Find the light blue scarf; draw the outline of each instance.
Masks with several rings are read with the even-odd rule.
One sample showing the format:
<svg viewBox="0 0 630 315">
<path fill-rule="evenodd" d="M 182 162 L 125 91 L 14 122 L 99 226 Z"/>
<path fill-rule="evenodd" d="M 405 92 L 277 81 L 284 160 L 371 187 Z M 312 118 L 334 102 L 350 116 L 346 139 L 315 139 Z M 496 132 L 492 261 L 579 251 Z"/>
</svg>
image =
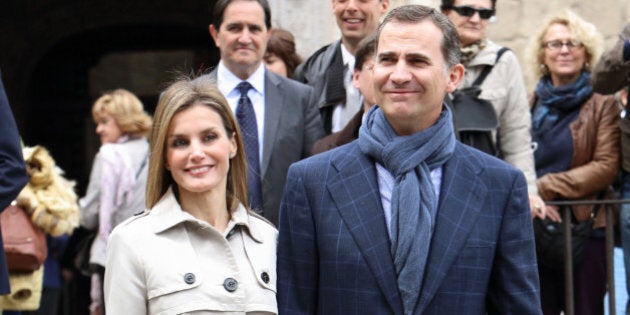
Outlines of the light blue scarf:
<svg viewBox="0 0 630 315">
<path fill-rule="evenodd" d="M 430 172 L 431 170 L 441 166 L 448 160 L 454 150 L 456 141 L 452 123 L 451 111 L 445 106 L 436 123 L 422 132 L 407 136 L 398 136 L 384 116 L 380 108 L 374 106 L 368 113 L 360 129 L 358 142 L 361 151 L 386 168 L 395 178 L 391 201 L 392 214 L 390 231 L 391 251 L 397 274 L 397 281 L 402 300 L 405 314 L 413 314 L 420 295 L 425 267 L 429 251 L 429 247 L 438 204 Z"/>
</svg>

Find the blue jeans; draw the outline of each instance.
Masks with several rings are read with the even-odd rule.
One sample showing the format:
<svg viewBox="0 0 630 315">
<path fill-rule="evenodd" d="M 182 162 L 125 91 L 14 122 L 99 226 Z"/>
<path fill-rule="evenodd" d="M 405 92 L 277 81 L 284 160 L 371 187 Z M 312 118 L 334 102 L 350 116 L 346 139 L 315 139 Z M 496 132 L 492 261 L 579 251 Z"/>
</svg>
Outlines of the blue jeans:
<svg viewBox="0 0 630 315">
<path fill-rule="evenodd" d="M 624 262 L 626 274 L 626 286 L 629 297 L 630 295 L 630 204 L 622 204 L 620 208 L 619 219 L 619 223 L 622 247 L 623 247 Z M 620 191 L 620 197 L 623 199 L 630 199 L 630 173 L 623 171 L 622 172 Z M 630 298 L 626 308 L 626 314 L 630 314 Z"/>
</svg>

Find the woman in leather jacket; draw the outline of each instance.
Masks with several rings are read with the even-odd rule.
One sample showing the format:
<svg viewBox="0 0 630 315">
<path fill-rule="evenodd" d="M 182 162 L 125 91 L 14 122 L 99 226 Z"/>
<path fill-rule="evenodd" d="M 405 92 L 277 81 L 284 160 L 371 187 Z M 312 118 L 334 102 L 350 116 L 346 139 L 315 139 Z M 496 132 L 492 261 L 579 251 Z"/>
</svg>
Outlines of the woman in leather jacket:
<svg viewBox="0 0 630 315">
<path fill-rule="evenodd" d="M 595 199 L 613 183 L 619 168 L 619 152 L 618 109 L 615 98 L 594 93 L 590 81 L 590 74 L 602 48 L 601 36 L 594 26 L 570 11 L 566 11 L 550 18 L 539 31 L 530 44 L 529 53 L 532 68 L 540 79 L 531 100 L 532 112 L 532 137 L 536 145 L 535 158 L 538 191 L 544 201 Z M 603 300 L 606 290 L 605 241 L 603 231 L 605 211 L 598 211 L 590 237 L 586 243 L 582 260 L 577 262 L 574 272 L 575 314 L 603 314 Z M 542 305 L 544 314 L 559 314 L 564 308 L 564 273 L 546 264 L 539 256 L 539 267 Z M 572 206 L 573 222 L 583 222 L 590 219 L 594 205 Z M 561 221 L 560 209 L 556 206 L 547 205 L 545 210 L 549 218 L 557 222 Z"/>
</svg>

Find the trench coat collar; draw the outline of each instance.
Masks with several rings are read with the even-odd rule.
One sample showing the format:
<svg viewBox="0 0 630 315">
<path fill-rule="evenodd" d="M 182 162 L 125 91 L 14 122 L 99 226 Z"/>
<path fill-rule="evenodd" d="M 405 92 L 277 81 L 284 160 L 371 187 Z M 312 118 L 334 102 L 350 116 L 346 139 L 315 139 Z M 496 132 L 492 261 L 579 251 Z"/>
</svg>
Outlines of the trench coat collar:
<svg viewBox="0 0 630 315">
<path fill-rule="evenodd" d="M 183 223 L 188 222 L 204 226 L 210 226 L 207 222 L 201 221 L 182 209 L 174 194 L 172 187 L 170 187 L 154 207 L 149 211 L 149 215 L 154 216 L 155 222 L 153 231 L 157 234 L 161 233 Z M 257 242 L 262 244 L 263 238 L 259 231 L 251 226 L 254 219 L 241 202 L 239 205 L 233 213 L 224 233 L 224 237 L 239 225 Z"/>
</svg>

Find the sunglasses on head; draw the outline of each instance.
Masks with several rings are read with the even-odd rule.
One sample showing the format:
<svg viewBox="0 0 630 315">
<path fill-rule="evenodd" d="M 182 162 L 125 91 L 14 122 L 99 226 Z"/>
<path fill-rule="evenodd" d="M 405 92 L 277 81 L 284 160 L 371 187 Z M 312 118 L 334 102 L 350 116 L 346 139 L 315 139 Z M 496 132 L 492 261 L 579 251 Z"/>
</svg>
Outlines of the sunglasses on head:
<svg viewBox="0 0 630 315">
<path fill-rule="evenodd" d="M 447 5 L 449 6 L 444 6 L 443 5 L 442 10 L 453 10 L 459 14 L 459 15 L 467 17 L 472 17 L 475 13 L 476 12 L 478 13 L 481 19 L 490 19 L 493 15 L 494 17 L 494 10 L 490 9 L 479 9 L 469 6 L 459 6 Z"/>
</svg>

